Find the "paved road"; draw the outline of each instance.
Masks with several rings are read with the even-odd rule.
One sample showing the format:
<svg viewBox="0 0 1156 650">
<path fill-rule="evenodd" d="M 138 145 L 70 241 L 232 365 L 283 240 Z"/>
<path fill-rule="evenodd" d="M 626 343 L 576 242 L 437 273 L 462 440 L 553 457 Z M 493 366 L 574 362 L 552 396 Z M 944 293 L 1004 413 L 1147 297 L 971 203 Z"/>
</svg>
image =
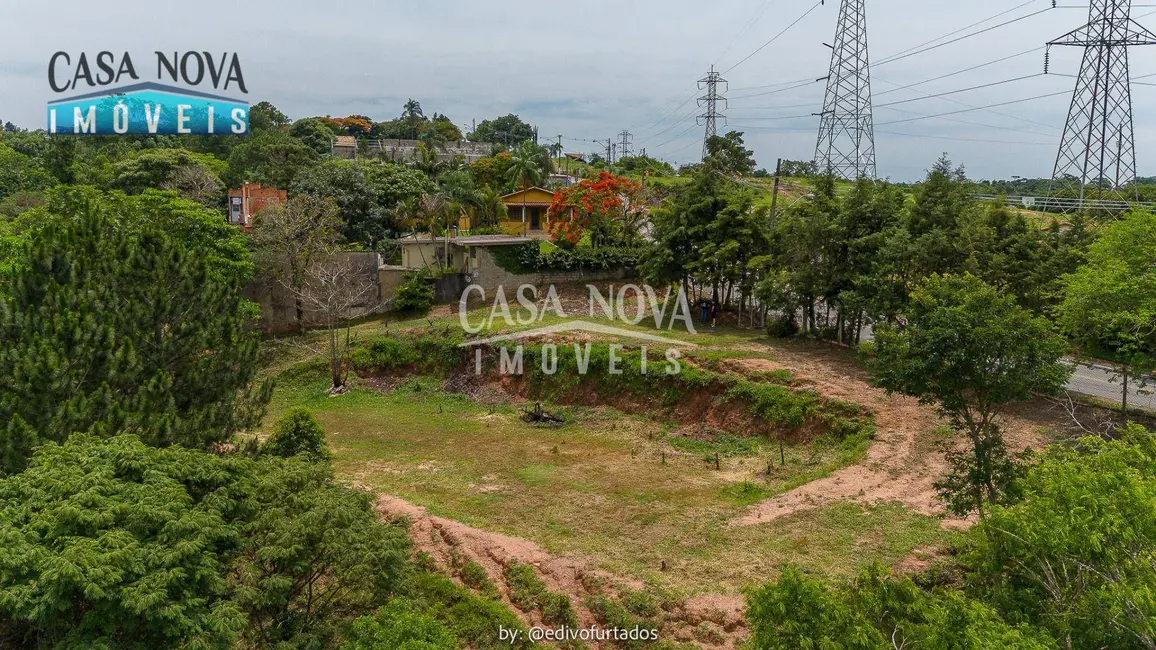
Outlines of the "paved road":
<svg viewBox="0 0 1156 650">
<path fill-rule="evenodd" d="M 1097 364 L 1085 365 L 1080 363 L 1075 369 L 1067 385 L 1069 391 L 1098 398 L 1116 404 L 1121 404 L 1123 389 L 1120 378 L 1111 367 Z M 1144 408 L 1156 411 L 1156 379 L 1148 380 L 1147 385 L 1142 387 L 1133 379 L 1129 379 L 1128 402 L 1129 407 Z M 874 337 L 870 325 L 863 327 L 862 340 L 870 340 Z"/>
<path fill-rule="evenodd" d="M 1123 389 L 1119 376 L 1110 368 L 1098 365 L 1082 365 L 1077 365 L 1068 384 L 1068 389 L 1074 392 L 1099 398 L 1117 404 L 1121 402 Z M 1142 387 L 1135 380 L 1129 379 L 1128 406 L 1156 410 L 1156 382 L 1149 380 L 1148 385 Z"/>
</svg>

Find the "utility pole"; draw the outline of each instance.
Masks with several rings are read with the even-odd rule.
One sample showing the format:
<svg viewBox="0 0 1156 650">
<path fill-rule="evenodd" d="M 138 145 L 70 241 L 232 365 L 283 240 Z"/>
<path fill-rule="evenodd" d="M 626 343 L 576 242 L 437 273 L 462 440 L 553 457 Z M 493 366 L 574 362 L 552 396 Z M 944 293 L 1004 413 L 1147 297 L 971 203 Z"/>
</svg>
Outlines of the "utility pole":
<svg viewBox="0 0 1156 650">
<path fill-rule="evenodd" d="M 613 164 L 617 156 L 617 144 L 612 142 L 611 149 L 611 153 L 610 164 Z"/>
<path fill-rule="evenodd" d="M 841 0 L 839 19 L 832 52 L 826 90 L 814 160 L 819 174 L 828 174 L 852 181 L 862 178 L 876 179 L 876 160 L 874 143 L 865 0 Z"/>
<path fill-rule="evenodd" d="M 606 158 L 607 164 L 613 164 L 613 147 L 612 140 L 608 138 L 606 145 Z"/>
<path fill-rule="evenodd" d="M 778 158 L 777 161 L 774 177 L 772 200 L 770 211 L 770 220 L 771 224 L 774 224 L 776 215 L 776 207 L 780 184 L 782 158 Z"/>
<path fill-rule="evenodd" d="M 621 158 L 629 157 L 631 155 L 630 148 L 632 144 L 632 135 L 628 130 L 624 130 L 619 134 L 620 140 L 620 146 L 619 153 Z"/>
<path fill-rule="evenodd" d="M 727 81 L 711 66 L 709 73 L 705 78 L 698 81 L 699 90 L 705 88 L 706 93 L 697 99 L 699 107 L 705 107 L 705 112 L 696 117 L 697 122 L 705 125 L 702 159 L 705 160 L 708 155 L 708 145 L 711 138 L 717 136 L 717 121 L 721 118 L 725 124 L 726 116 L 719 112 L 718 106 L 721 102 L 724 111 L 727 106 L 726 96 L 720 95 L 717 87 L 721 84 L 728 88 Z"/>
<path fill-rule="evenodd" d="M 1134 128 L 1129 74 L 1128 47 L 1156 44 L 1156 35 L 1130 18 L 1131 0 L 1090 0 L 1088 23 L 1046 45 L 1084 47 L 1084 54 L 1055 164 L 1048 199 L 1079 197 L 1078 207 L 1084 207 L 1085 199 L 1090 198 L 1096 208 L 1108 192 L 1120 201 L 1137 200 Z M 1126 185 L 1133 185 L 1133 191 L 1125 193 Z M 1087 197 L 1090 189 L 1094 197 Z"/>
</svg>

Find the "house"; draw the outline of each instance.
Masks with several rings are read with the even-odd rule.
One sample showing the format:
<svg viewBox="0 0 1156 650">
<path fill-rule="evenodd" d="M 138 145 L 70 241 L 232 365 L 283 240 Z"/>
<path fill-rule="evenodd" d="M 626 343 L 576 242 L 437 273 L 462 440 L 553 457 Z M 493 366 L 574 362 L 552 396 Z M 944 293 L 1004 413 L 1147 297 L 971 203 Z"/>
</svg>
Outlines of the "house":
<svg viewBox="0 0 1156 650">
<path fill-rule="evenodd" d="M 401 269 L 419 269 L 424 268 L 446 272 L 473 274 L 479 271 L 478 250 L 482 249 L 523 244 L 534 240 L 526 237 L 499 235 L 475 235 L 458 237 L 412 237 L 400 240 L 401 252 Z"/>
<path fill-rule="evenodd" d="M 228 219 L 230 223 L 247 229 L 252 227 L 254 215 L 266 206 L 284 204 L 287 199 L 287 191 L 274 188 L 267 188 L 255 183 L 244 183 L 240 189 L 228 191 Z"/>
<path fill-rule="evenodd" d="M 332 142 L 331 147 L 331 151 L 334 156 L 351 159 L 356 158 L 358 145 L 355 137 L 351 136 L 336 136 Z"/>
<path fill-rule="evenodd" d="M 499 222 L 499 226 L 504 235 L 527 236 L 536 239 L 546 239 L 549 235 L 549 229 L 547 212 L 554 199 L 554 193 L 550 190 L 539 187 L 530 187 L 501 197 L 502 202 L 507 206 L 508 218 Z M 571 219 L 574 211 L 571 209 Z"/>
</svg>

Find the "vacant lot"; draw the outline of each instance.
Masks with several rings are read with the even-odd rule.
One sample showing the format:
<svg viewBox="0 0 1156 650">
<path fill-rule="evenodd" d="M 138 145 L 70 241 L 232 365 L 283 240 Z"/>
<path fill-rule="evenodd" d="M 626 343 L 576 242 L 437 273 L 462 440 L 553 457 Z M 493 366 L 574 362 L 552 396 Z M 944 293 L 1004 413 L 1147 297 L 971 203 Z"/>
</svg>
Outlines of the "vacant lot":
<svg viewBox="0 0 1156 650">
<path fill-rule="evenodd" d="M 432 514 L 536 542 L 554 555 L 581 558 L 608 572 L 686 595 L 706 593 L 737 594 L 740 587 L 767 581 L 782 563 L 797 563 L 829 575 L 846 575 L 871 562 L 894 564 L 918 548 L 942 544 L 952 535 L 938 520 L 896 504 L 830 502 L 757 525 L 728 526 L 756 505 L 860 460 L 866 449 L 823 437 L 809 444 L 785 445 L 759 438 L 744 438 L 603 407 L 545 406 L 566 418 L 567 424 L 554 428 L 523 423 L 518 404 L 493 399 L 489 405 L 465 396 L 442 392 L 442 378 L 415 376 L 363 382 L 351 392 L 336 398 L 325 396 L 326 379 L 316 373 L 289 373 L 278 387 L 269 421 L 290 405 L 312 408 L 328 431 L 340 474 L 349 481 L 427 508 Z M 691 363 L 725 368 L 738 359 L 761 359 L 776 364 L 776 353 L 756 331 L 724 330 L 680 337 L 704 346 L 689 353 Z M 446 319 L 435 319 L 433 325 L 417 322 L 391 325 L 390 331 L 442 327 Z M 359 327 L 361 337 L 382 331 L 380 324 Z M 793 372 L 776 373 L 776 379 L 791 380 Z"/>
</svg>

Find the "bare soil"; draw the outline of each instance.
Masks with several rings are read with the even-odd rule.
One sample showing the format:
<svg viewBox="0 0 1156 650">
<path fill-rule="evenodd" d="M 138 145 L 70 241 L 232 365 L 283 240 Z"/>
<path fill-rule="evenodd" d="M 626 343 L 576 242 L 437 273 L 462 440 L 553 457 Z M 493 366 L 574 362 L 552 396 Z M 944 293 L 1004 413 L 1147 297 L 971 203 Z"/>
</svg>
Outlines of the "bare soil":
<svg viewBox="0 0 1156 650">
<path fill-rule="evenodd" d="M 812 388 L 824 396 L 861 404 L 873 414 L 877 429 L 876 436 L 863 461 L 755 505 L 744 515 L 729 522 L 731 526 L 755 525 L 841 500 L 863 503 L 897 502 L 914 511 L 931 516 L 943 516 L 943 509 L 932 484 L 948 471 L 941 446 L 961 444 L 958 438 L 936 439 L 935 428 L 945 423 L 935 408 L 903 395 L 890 395 L 868 383 L 867 373 L 849 360 L 849 351 L 830 345 L 771 341 L 769 345 L 752 348 L 763 352 L 770 346 L 776 361 L 761 358 L 733 359 L 727 361 L 736 372 L 768 371 L 786 369 L 794 372 L 801 385 Z M 1021 407 L 1006 415 L 1001 422 L 1010 448 L 1017 451 L 1027 448 L 1041 449 L 1049 441 L 1044 429 L 1063 425 L 1062 419 L 1040 400 L 1031 407 Z M 969 520 L 944 516 L 944 526 L 970 526 Z"/>
<path fill-rule="evenodd" d="M 505 578 L 505 568 L 515 561 L 533 567 L 548 589 L 568 596 L 583 628 L 598 623 L 583 601 L 587 596 L 600 595 L 616 598 L 625 589 L 636 590 L 644 588 L 644 584 L 593 568 L 588 560 L 553 556 L 534 542 L 521 538 L 479 529 L 453 520 L 431 515 L 423 508 L 393 496 L 379 495 L 374 509 L 386 519 L 406 518 L 409 523 L 411 536 L 417 549 L 430 554 L 441 568 L 449 567 L 462 558 L 467 558 L 482 566 L 498 588 L 504 602 L 529 625 L 544 625 L 538 612 L 524 613 L 513 605 Z M 670 603 L 662 619 L 661 638 L 697 643 L 701 648 L 737 649 L 747 634 L 743 614 L 743 600 L 740 596 L 704 595 Z"/>
</svg>

